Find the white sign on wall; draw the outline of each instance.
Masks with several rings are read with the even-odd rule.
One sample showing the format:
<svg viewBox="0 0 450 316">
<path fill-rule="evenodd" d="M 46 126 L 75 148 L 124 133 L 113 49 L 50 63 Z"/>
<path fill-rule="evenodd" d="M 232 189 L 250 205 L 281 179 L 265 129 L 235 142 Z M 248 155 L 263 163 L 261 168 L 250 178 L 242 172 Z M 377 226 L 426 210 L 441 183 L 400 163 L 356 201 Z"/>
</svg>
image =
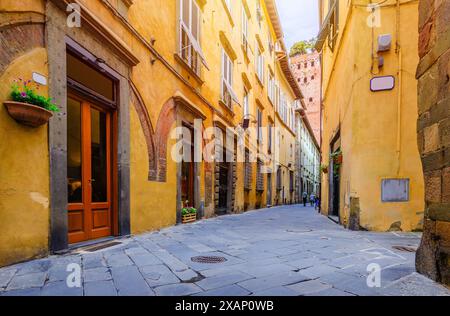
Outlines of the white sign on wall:
<svg viewBox="0 0 450 316">
<path fill-rule="evenodd" d="M 392 76 L 384 76 L 380 77 L 375 77 L 371 79 L 370 86 L 372 92 L 385 91 L 394 89 L 395 85 L 395 78 Z"/>
<path fill-rule="evenodd" d="M 44 86 L 48 85 L 47 84 L 47 78 L 39 73 L 33 72 L 32 77 L 32 78 L 34 82 Z"/>
</svg>

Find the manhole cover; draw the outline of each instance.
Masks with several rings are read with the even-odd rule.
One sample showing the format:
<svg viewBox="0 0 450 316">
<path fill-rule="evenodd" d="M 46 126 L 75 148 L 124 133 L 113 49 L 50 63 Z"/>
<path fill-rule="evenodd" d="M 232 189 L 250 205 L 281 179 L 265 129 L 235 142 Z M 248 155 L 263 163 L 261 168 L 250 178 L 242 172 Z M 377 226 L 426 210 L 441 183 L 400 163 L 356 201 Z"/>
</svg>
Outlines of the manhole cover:
<svg viewBox="0 0 450 316">
<path fill-rule="evenodd" d="M 402 246 L 393 246 L 392 248 L 396 250 L 398 250 L 404 252 L 410 252 L 412 253 L 417 251 L 416 249 L 412 247 Z"/>
<path fill-rule="evenodd" d="M 214 256 L 196 256 L 198 257 L 193 257 L 192 256 L 191 261 L 199 263 L 212 264 L 222 263 L 228 260 L 224 257 Z"/>
</svg>

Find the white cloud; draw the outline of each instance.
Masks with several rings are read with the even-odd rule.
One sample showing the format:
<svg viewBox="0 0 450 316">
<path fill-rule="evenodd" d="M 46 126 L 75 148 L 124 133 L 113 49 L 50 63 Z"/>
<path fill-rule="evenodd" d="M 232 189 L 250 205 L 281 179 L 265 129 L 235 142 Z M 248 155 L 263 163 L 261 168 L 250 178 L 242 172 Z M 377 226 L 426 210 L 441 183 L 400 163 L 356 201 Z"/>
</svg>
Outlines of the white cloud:
<svg viewBox="0 0 450 316">
<path fill-rule="evenodd" d="M 276 0 L 278 10 L 282 24 L 285 37 L 286 45 L 288 49 L 296 42 L 302 40 L 307 40 L 317 36 L 319 29 L 318 0 Z"/>
</svg>

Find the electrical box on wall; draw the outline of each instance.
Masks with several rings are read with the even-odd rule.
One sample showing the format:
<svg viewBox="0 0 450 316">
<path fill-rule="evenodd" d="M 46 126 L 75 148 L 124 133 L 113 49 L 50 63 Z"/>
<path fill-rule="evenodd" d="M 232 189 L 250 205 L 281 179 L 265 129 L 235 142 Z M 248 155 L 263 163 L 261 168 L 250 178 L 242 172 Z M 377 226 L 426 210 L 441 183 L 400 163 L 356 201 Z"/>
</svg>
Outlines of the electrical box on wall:
<svg viewBox="0 0 450 316">
<path fill-rule="evenodd" d="M 392 35 L 390 34 L 383 34 L 385 35 L 380 35 L 378 38 L 378 52 L 385 52 L 390 50 L 392 45 Z"/>
<path fill-rule="evenodd" d="M 410 179 L 383 179 L 382 182 L 382 202 L 405 202 L 409 201 L 410 197 Z"/>
</svg>

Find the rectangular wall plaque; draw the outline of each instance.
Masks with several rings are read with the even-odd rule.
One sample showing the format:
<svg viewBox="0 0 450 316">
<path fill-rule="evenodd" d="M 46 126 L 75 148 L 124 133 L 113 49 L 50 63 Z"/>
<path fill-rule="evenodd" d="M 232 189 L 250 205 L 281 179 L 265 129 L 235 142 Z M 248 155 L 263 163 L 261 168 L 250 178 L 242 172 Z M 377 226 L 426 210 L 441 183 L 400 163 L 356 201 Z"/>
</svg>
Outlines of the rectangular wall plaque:
<svg viewBox="0 0 450 316">
<path fill-rule="evenodd" d="M 370 86 L 372 92 L 386 91 L 394 89 L 395 85 L 395 78 L 392 76 L 384 76 L 380 77 L 375 77 L 371 79 Z"/>
<path fill-rule="evenodd" d="M 409 201 L 410 195 L 410 179 L 383 179 L 382 182 L 382 202 L 405 202 Z"/>
</svg>

